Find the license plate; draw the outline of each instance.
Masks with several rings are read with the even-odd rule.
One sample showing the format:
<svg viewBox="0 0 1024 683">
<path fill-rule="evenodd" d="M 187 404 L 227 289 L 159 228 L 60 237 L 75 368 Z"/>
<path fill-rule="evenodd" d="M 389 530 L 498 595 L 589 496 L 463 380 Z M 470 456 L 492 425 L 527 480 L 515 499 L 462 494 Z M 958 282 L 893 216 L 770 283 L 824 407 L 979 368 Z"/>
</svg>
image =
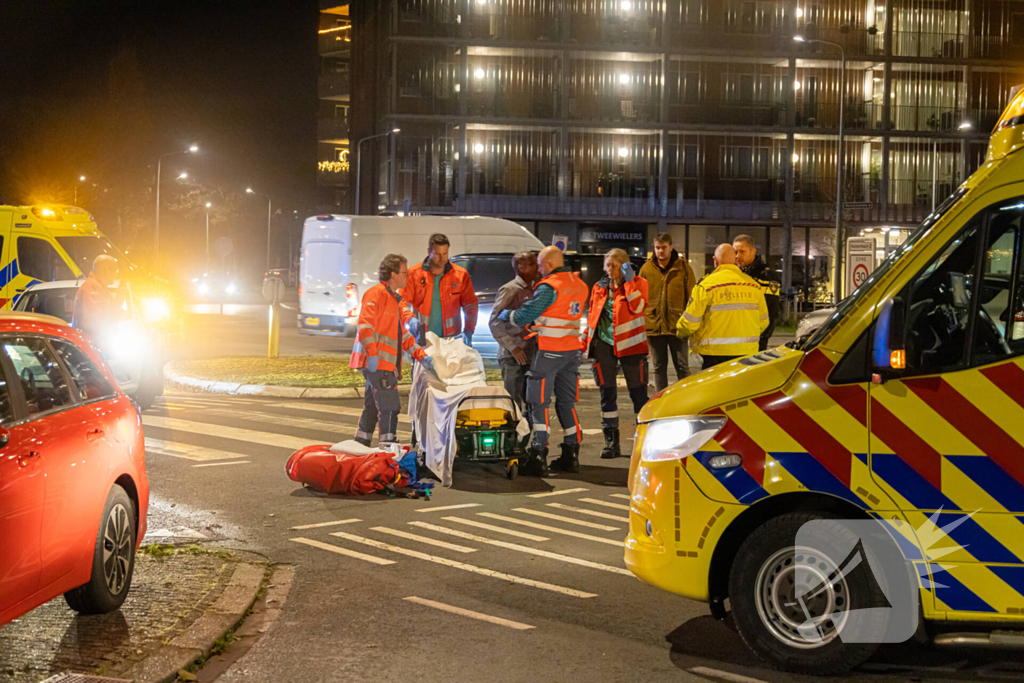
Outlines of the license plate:
<svg viewBox="0 0 1024 683">
<path fill-rule="evenodd" d="M 312 326 L 320 326 L 320 318 L 308 317 L 305 320 L 306 324 Z"/>
</svg>

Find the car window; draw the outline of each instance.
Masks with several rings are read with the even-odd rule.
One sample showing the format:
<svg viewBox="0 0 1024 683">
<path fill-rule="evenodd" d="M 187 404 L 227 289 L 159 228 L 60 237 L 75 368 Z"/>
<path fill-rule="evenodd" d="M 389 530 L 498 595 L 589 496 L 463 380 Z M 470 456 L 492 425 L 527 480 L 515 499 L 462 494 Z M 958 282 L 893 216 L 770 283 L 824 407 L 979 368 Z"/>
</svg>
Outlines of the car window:
<svg viewBox="0 0 1024 683">
<path fill-rule="evenodd" d="M 54 316 L 62 319 L 66 322 L 71 323 L 74 311 L 74 302 L 77 292 L 77 287 L 70 288 L 40 289 L 34 289 L 26 292 L 20 297 L 16 306 L 16 310 Z"/>
<path fill-rule="evenodd" d="M 14 413 L 7 380 L 2 368 L 0 368 L 0 424 L 6 425 L 14 421 Z"/>
<path fill-rule="evenodd" d="M 75 263 L 82 273 L 87 274 L 92 270 L 92 265 L 96 257 L 100 255 L 109 255 L 115 258 L 124 273 L 126 264 L 129 270 L 135 269 L 124 255 L 103 236 L 99 235 L 57 236 L 57 241 Z"/>
<path fill-rule="evenodd" d="M 1021 278 L 1024 273 L 1024 262 L 1021 251 L 1024 204 L 1019 200 L 991 209 L 988 232 L 988 247 L 984 255 L 980 284 L 980 306 L 974 332 L 973 364 L 985 364 L 1024 353 L 1024 301 Z"/>
<path fill-rule="evenodd" d="M 48 240 L 26 236 L 18 236 L 17 241 L 17 251 L 18 267 L 21 273 L 35 279 L 43 281 L 50 281 L 74 279 L 74 275 L 60 254 Z"/>
<path fill-rule="evenodd" d="M 14 337 L 3 340 L 5 353 L 11 361 L 25 397 L 29 415 L 46 412 L 72 403 L 71 393 L 62 370 L 56 358 L 41 338 Z"/>
<path fill-rule="evenodd" d="M 101 369 L 91 360 L 87 354 L 71 342 L 60 340 L 51 340 L 52 346 L 71 374 L 78 399 L 82 401 L 87 401 L 112 396 L 116 393 L 112 385 L 106 378 Z"/>
</svg>

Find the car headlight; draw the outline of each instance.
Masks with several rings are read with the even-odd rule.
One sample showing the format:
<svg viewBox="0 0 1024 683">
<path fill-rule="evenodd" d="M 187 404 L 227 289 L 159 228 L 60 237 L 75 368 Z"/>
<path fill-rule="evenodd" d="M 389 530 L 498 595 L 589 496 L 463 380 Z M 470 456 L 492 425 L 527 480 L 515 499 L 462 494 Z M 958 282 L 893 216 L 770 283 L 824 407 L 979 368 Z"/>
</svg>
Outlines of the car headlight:
<svg viewBox="0 0 1024 683">
<path fill-rule="evenodd" d="M 142 300 L 142 308 L 143 320 L 148 323 L 154 323 L 161 322 L 170 317 L 170 312 L 168 304 L 163 298 L 156 297 L 146 298 Z"/>
<path fill-rule="evenodd" d="M 199 295 L 206 296 L 209 292 L 209 286 L 205 283 L 200 283 L 197 287 L 197 291 Z"/>
<path fill-rule="evenodd" d="M 140 357 L 146 350 L 148 346 L 148 339 L 140 327 L 133 321 L 123 321 L 117 324 L 116 332 L 108 337 L 102 349 L 111 358 L 132 361 Z"/>
<path fill-rule="evenodd" d="M 692 417 L 671 418 L 654 421 L 648 425 L 641 448 L 641 461 L 657 461 L 681 459 L 691 455 L 713 438 L 727 422 L 727 418 L 722 416 L 690 416 Z"/>
<path fill-rule="evenodd" d="M 225 288 L 225 293 L 228 295 L 234 295 L 238 291 L 234 282 L 228 284 Z"/>
</svg>

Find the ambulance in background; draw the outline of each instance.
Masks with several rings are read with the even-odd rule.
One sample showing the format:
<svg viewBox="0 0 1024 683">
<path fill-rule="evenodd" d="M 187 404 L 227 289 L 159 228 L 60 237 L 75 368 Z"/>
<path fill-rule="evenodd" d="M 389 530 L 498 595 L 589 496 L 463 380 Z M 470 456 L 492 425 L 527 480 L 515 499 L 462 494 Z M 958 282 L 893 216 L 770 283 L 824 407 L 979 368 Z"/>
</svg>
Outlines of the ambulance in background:
<svg viewBox="0 0 1024 683">
<path fill-rule="evenodd" d="M 426 258 L 428 237 L 435 233 L 445 234 L 450 242 L 450 256 L 543 249 L 542 242 L 522 226 L 504 219 L 472 216 L 447 217 L 441 216 L 363 216 L 321 215 L 307 218 L 304 224 L 300 262 L 298 328 L 306 334 L 354 335 L 362 294 L 378 283 L 379 262 L 389 253 L 398 253 L 407 257 L 410 267 Z M 487 327 L 487 319 L 480 317 L 477 330 Z"/>
<path fill-rule="evenodd" d="M 810 675 L 841 674 L 868 660 L 880 645 L 927 637 L 937 646 L 1024 649 L 1024 273 L 1024 95 L 1017 93 L 995 127 L 984 164 L 858 287 L 804 343 L 775 349 L 721 364 L 677 383 L 649 401 L 640 414 L 629 473 L 631 503 L 624 564 L 644 582 L 707 604 L 716 618 L 730 617 L 744 643 L 761 659 L 778 668 Z"/>
</svg>

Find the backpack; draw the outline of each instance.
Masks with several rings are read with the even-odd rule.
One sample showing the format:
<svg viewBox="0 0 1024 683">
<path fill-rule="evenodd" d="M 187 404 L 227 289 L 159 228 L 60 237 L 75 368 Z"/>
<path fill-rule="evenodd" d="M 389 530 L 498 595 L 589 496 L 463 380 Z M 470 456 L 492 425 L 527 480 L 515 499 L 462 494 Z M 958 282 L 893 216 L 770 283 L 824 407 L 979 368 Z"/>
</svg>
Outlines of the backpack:
<svg viewBox="0 0 1024 683">
<path fill-rule="evenodd" d="M 331 451 L 331 445 L 313 445 L 301 449 L 293 453 L 286 463 L 285 470 L 290 479 L 302 483 L 314 491 L 329 494 L 364 495 L 402 484 L 402 475 L 393 453 L 380 451 L 366 454 L 336 453 Z"/>
</svg>

